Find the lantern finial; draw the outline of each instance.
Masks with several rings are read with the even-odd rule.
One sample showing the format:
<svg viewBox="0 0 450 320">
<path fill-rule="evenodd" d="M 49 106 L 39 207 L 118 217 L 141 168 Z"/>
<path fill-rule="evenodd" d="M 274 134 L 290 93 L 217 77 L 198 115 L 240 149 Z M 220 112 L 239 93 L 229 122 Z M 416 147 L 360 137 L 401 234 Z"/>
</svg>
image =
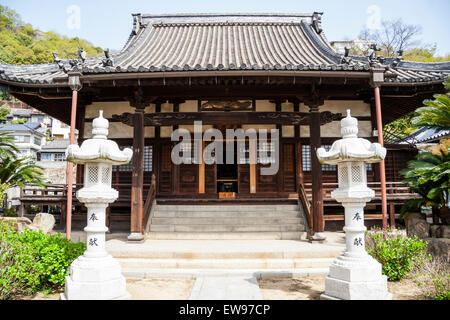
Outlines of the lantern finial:
<svg viewBox="0 0 450 320">
<path fill-rule="evenodd" d="M 347 117 L 342 120 L 341 123 L 341 133 L 344 139 L 351 138 L 357 138 L 358 132 L 358 123 L 357 119 L 351 116 L 351 111 L 349 108 L 347 111 Z"/>
</svg>

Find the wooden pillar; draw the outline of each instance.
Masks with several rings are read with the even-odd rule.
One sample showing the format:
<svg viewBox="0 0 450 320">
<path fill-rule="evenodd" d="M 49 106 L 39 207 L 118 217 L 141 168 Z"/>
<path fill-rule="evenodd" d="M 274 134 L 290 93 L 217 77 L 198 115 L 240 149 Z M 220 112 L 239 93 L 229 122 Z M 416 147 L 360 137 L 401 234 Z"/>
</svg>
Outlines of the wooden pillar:
<svg viewBox="0 0 450 320">
<path fill-rule="evenodd" d="M 296 142 L 295 146 L 296 174 L 296 180 L 298 185 L 300 184 L 304 184 L 303 162 L 303 160 L 302 147 L 300 139 L 301 138 L 300 125 L 296 125 L 295 128 L 295 138 Z M 299 100 L 294 100 L 294 112 L 300 112 Z M 297 187 L 296 190 L 298 190 Z"/>
<path fill-rule="evenodd" d="M 75 143 L 75 139 L 74 138 L 75 134 L 76 118 L 77 109 L 78 91 L 82 90 L 82 85 L 80 79 L 80 73 L 69 73 L 69 86 L 72 91 L 72 99 L 71 114 L 70 131 L 69 144 L 71 145 Z M 67 189 L 66 224 L 66 238 L 70 240 L 71 239 L 72 217 L 72 204 L 73 176 L 73 162 L 67 161 L 66 173 Z"/>
<path fill-rule="evenodd" d="M 200 147 L 198 151 L 198 155 L 200 162 L 198 172 L 199 190 L 199 194 L 205 194 L 205 173 L 206 168 L 204 158 L 205 141 L 202 140 L 200 143 Z"/>
<path fill-rule="evenodd" d="M 379 163 L 382 199 L 382 225 L 383 229 L 387 229 L 388 225 L 387 200 L 386 183 L 385 162 L 384 160 Z M 381 103 L 380 90 L 379 86 L 375 86 L 374 90 L 375 98 L 375 102 L 377 123 L 378 137 L 378 141 L 381 146 L 384 146 L 383 131 L 382 113 L 381 108 Z"/>
<path fill-rule="evenodd" d="M 257 141 L 253 139 L 249 139 L 250 159 L 250 193 L 254 195 L 257 191 L 257 184 L 256 177 L 257 171 L 256 173 L 257 153 Z"/>
<path fill-rule="evenodd" d="M 395 228 L 395 204 L 391 203 L 389 204 L 390 210 L 389 209 L 390 213 L 389 211 L 390 220 L 390 224 L 391 228 Z"/>
<path fill-rule="evenodd" d="M 128 239 L 131 240 L 136 240 L 138 241 L 143 240 L 142 230 L 143 232 L 143 210 L 144 204 L 143 195 L 144 173 L 144 149 L 145 143 L 144 120 L 144 108 L 137 108 L 134 115 L 133 158 L 132 184 L 131 205 L 131 234 Z"/>
<path fill-rule="evenodd" d="M 310 135 L 311 157 L 312 190 L 312 198 L 313 202 L 312 206 L 313 224 L 313 229 L 314 233 L 323 233 L 325 226 L 324 222 L 323 199 L 322 171 L 322 167 L 317 157 L 316 151 L 321 147 L 321 121 L 319 107 L 318 103 L 314 105 L 310 105 L 311 120 L 310 123 Z M 320 234 L 315 238 L 318 240 L 323 240 Z"/>
</svg>

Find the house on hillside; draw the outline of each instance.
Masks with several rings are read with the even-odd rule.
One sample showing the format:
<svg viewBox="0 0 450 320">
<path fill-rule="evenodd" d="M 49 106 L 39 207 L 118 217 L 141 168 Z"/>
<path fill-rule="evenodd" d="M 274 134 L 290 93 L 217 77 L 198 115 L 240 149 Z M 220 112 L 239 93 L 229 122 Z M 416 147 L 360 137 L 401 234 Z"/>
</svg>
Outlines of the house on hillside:
<svg viewBox="0 0 450 320">
<path fill-rule="evenodd" d="M 37 156 L 42 146 L 46 140 L 46 128 L 41 128 L 41 123 L 37 122 L 27 122 L 23 124 L 6 124 L 0 125 L 0 132 L 10 132 L 9 136 L 14 137 L 15 143 L 19 151 L 19 157 L 28 157 L 37 160 Z"/>
<path fill-rule="evenodd" d="M 92 136 L 92 122 L 102 110 L 109 123 L 109 136 L 123 148 L 132 146 L 134 155 L 131 165 L 116 167 L 107 178 L 119 192 L 119 200 L 110 206 L 107 223 L 112 229 L 123 228 L 134 234 L 148 233 L 151 238 L 163 239 L 300 239 L 311 226 L 313 233 L 320 233 L 337 221 L 343 221 L 343 208 L 329 196 L 338 183 L 336 166 L 320 165 L 315 154 L 317 149 L 341 138 L 340 123 L 348 108 L 359 121 L 359 137 L 382 142 L 378 134 L 384 125 L 421 107 L 423 100 L 445 91 L 443 83 L 450 70 L 450 63 L 410 63 L 399 58 L 385 59 L 373 52 L 368 56 L 346 56 L 333 50 L 322 27 L 322 12 L 309 14 L 134 14 L 130 37 L 121 51 L 115 54 L 106 51 L 104 58 L 87 58 L 82 53 L 76 60 L 58 60 L 48 64 L 21 66 L 0 64 L 0 82 L 15 97 L 69 125 L 72 115 L 69 101 L 77 102 L 75 125 L 80 134 L 80 142 Z M 394 224 L 400 206 L 413 196 L 402 183 L 398 173 L 418 151 L 407 144 L 386 144 L 388 152 L 384 170 L 380 165 L 369 166 L 367 176 L 369 186 L 376 190 L 376 196 L 367 207 L 367 219 L 374 221 Z M 215 139 L 200 135 L 210 129 L 223 135 L 219 140 L 233 147 L 227 162 L 220 154 L 212 162 L 204 161 L 203 152 Z M 182 162 L 172 162 L 172 152 L 179 143 L 171 139 L 176 129 L 183 129 L 194 139 L 181 145 Z M 75 217 L 85 224 L 87 212 L 74 197 Z M 259 136 L 226 136 L 227 130 L 254 130 Z M 269 167 L 279 167 L 273 174 L 263 174 Z M 76 178 L 77 183 L 82 183 L 84 178 L 80 169 Z M 195 136 L 195 122 L 202 122 L 202 127 Z M 269 139 L 263 139 L 263 130 L 269 130 Z"/>
</svg>

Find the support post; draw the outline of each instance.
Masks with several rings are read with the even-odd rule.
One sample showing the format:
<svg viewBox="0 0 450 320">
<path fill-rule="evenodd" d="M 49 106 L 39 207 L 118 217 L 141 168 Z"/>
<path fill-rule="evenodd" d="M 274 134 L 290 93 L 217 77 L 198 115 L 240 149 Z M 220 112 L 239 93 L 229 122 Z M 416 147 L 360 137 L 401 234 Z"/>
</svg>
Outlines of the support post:
<svg viewBox="0 0 450 320">
<path fill-rule="evenodd" d="M 143 210 L 144 204 L 143 195 L 144 173 L 144 149 L 145 145 L 144 126 L 144 115 L 145 109 L 141 107 L 136 109 L 134 116 L 133 157 L 132 185 L 131 206 L 131 227 L 130 234 L 128 238 L 129 241 L 141 241 L 145 238 L 142 233 L 143 227 Z"/>
<path fill-rule="evenodd" d="M 78 91 L 80 91 L 82 87 L 80 80 L 80 73 L 69 73 L 69 85 L 72 91 L 72 99 L 71 114 L 70 131 L 69 144 L 72 145 L 76 142 L 74 140 L 75 134 L 76 118 Z M 72 207 L 73 198 L 72 200 L 73 189 L 73 163 L 68 161 L 66 169 L 67 194 L 66 217 L 66 238 L 71 240 Z"/>
<path fill-rule="evenodd" d="M 387 199 L 386 184 L 385 160 L 380 162 L 380 177 L 382 200 L 382 225 L 383 229 L 387 229 L 388 227 Z M 381 107 L 381 103 L 380 90 L 379 86 L 375 86 L 374 90 L 375 96 L 375 102 L 377 123 L 378 137 L 378 143 L 384 147 L 383 131 L 383 127 Z"/>
<path fill-rule="evenodd" d="M 311 157 L 312 188 L 312 198 L 313 202 L 312 206 L 313 212 L 313 230 L 314 234 L 312 237 L 313 240 L 325 240 L 324 231 L 325 226 L 324 222 L 323 201 L 322 169 L 322 168 L 317 156 L 317 151 L 321 146 L 321 122 L 319 108 L 320 104 L 310 105 L 311 120 L 310 123 L 310 135 Z"/>
</svg>

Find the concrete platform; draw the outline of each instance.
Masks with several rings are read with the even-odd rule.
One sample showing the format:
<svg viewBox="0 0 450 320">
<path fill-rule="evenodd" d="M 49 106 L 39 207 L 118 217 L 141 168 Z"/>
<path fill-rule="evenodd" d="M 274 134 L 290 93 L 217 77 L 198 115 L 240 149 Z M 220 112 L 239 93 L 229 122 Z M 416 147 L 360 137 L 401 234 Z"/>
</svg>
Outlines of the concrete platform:
<svg viewBox="0 0 450 320">
<path fill-rule="evenodd" d="M 202 278 L 197 279 L 191 293 L 190 300 L 263 300 L 262 294 L 257 281 L 256 277 L 243 277 L 232 276 L 228 277 Z"/>
</svg>

